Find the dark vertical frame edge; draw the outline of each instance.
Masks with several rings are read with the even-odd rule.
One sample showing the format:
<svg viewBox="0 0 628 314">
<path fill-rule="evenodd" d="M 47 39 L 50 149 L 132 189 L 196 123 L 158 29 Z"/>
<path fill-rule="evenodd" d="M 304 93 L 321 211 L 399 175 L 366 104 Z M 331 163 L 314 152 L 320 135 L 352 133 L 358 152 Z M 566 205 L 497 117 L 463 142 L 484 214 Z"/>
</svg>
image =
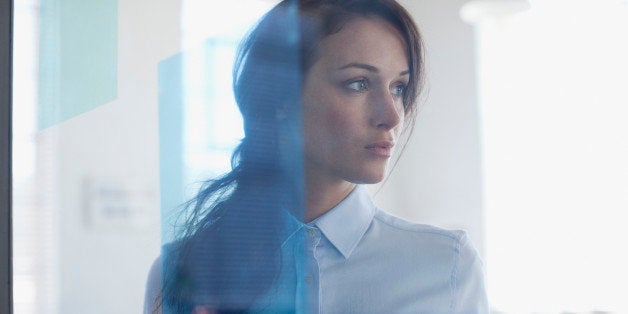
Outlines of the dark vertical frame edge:
<svg viewBox="0 0 628 314">
<path fill-rule="evenodd" d="M 13 0 L 0 0 L 0 313 L 13 314 L 12 297 L 12 200 L 12 164 L 11 160 L 12 150 L 11 144 L 12 136 L 12 71 L 13 15 Z"/>
</svg>

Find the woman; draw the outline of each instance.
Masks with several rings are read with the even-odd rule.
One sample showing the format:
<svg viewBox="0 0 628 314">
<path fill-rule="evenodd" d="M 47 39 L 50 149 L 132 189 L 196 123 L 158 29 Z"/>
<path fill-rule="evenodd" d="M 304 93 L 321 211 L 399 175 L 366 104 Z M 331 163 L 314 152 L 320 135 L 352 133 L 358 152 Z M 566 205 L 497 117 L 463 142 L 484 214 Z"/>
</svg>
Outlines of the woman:
<svg viewBox="0 0 628 314">
<path fill-rule="evenodd" d="M 244 120 L 245 137 L 232 158 L 233 170 L 221 178 L 210 181 L 189 204 L 190 214 L 186 228 L 179 240 L 165 247 L 149 276 L 146 310 L 173 313 L 262 312 L 338 313 L 488 313 L 479 258 L 464 233 L 411 223 L 392 216 L 376 208 L 363 185 L 384 180 L 388 163 L 402 131 L 412 129 L 423 71 L 422 45 L 418 30 L 408 13 L 393 0 L 285 0 L 266 14 L 242 44 L 234 71 L 234 92 Z"/>
</svg>

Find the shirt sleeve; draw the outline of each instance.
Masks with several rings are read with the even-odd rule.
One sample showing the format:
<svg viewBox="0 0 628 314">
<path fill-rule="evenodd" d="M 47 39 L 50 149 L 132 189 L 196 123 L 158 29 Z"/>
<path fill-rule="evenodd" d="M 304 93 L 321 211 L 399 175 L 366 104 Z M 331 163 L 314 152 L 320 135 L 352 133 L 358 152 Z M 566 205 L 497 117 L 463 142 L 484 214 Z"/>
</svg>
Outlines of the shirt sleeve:
<svg viewBox="0 0 628 314">
<path fill-rule="evenodd" d="M 144 305 L 143 314 L 158 314 L 163 313 L 158 305 L 158 299 L 160 296 L 161 290 L 162 262 L 161 257 L 158 257 L 153 263 L 149 271 L 147 281 L 144 301 Z"/>
<path fill-rule="evenodd" d="M 462 314 L 481 313 L 489 313 L 489 309 L 485 286 L 483 264 L 476 250 L 471 243 L 465 232 L 460 239 L 457 258 L 452 275 L 452 283 L 454 294 L 454 304 L 452 304 L 453 312 Z"/>
</svg>

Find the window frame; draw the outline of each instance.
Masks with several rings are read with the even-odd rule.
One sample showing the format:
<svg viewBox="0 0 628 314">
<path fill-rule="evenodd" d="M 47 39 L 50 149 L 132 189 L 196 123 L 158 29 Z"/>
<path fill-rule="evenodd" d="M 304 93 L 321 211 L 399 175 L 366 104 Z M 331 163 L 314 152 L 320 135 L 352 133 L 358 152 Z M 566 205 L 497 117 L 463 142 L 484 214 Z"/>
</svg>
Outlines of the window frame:
<svg viewBox="0 0 628 314">
<path fill-rule="evenodd" d="M 13 21 L 13 0 L 0 0 L 0 313 L 13 313 L 12 294 L 12 201 L 12 159 L 12 149 L 11 145 L 12 129 L 12 65 Z"/>
</svg>

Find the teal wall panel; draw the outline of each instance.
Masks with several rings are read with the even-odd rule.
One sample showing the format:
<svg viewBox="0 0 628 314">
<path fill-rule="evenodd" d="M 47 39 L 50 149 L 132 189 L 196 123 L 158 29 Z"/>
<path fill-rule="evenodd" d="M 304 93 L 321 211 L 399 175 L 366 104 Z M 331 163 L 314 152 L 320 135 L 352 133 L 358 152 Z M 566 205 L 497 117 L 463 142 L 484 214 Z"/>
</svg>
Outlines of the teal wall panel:
<svg viewBox="0 0 628 314">
<path fill-rule="evenodd" d="M 41 8 L 39 74 L 38 128 L 42 129 L 71 118 L 117 98 L 118 1 L 114 0 L 41 0 Z"/>
<path fill-rule="evenodd" d="M 159 113 L 159 137 L 160 193 L 162 232 L 162 243 L 170 242 L 174 237 L 174 226 L 177 220 L 180 206 L 184 201 L 183 166 L 183 88 L 182 84 L 183 68 L 183 53 L 179 53 L 158 63 Z"/>
</svg>

